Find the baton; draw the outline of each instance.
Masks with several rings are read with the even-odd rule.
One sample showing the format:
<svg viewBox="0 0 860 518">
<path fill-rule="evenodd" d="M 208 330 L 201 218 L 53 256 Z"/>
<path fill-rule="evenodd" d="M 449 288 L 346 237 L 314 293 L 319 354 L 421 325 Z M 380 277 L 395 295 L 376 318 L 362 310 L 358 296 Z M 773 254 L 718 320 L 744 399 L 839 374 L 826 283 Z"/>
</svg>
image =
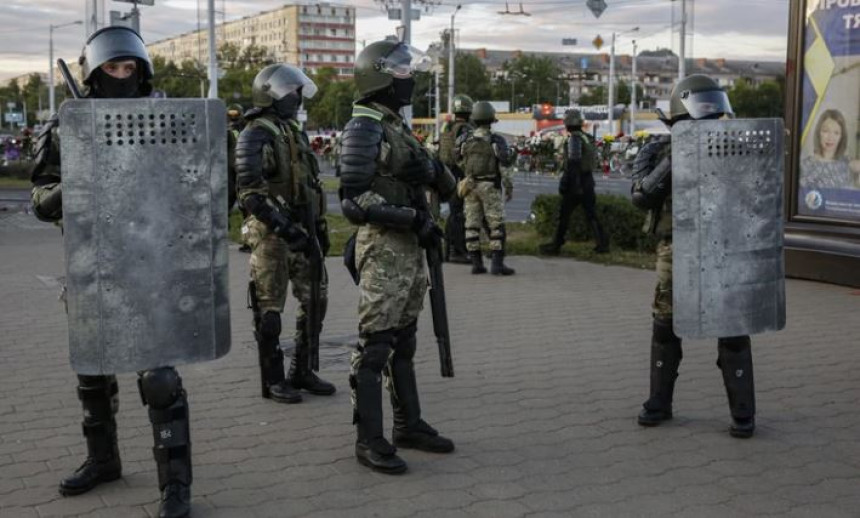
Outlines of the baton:
<svg viewBox="0 0 860 518">
<path fill-rule="evenodd" d="M 67 86 L 72 95 L 75 99 L 79 99 L 83 97 L 78 86 L 69 69 L 64 60 L 60 58 L 56 62 L 61 74 L 62 75 Z"/>
</svg>

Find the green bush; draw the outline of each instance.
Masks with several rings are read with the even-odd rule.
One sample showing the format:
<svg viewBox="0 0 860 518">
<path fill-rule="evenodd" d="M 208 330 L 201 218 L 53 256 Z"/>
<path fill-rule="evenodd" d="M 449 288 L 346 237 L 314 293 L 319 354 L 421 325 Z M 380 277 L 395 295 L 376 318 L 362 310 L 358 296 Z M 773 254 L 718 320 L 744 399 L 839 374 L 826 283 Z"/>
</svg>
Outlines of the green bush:
<svg viewBox="0 0 860 518">
<path fill-rule="evenodd" d="M 13 161 L 6 165 L 0 165 L 0 177 L 6 177 L 20 179 L 29 179 L 32 166 L 32 162 L 23 160 L 18 161 Z"/>
<path fill-rule="evenodd" d="M 646 214 L 633 206 L 629 200 L 620 196 L 598 194 L 597 199 L 596 210 L 598 218 L 610 238 L 610 246 L 623 249 L 651 253 L 655 251 L 657 240 L 653 237 L 642 232 Z M 560 195 L 538 195 L 532 203 L 532 211 L 535 215 L 535 227 L 540 235 L 550 237 L 554 234 L 560 209 L 561 199 Z M 578 242 L 593 240 L 591 229 L 587 225 L 582 204 L 576 207 L 571 216 L 571 222 L 566 238 L 570 241 Z"/>
</svg>

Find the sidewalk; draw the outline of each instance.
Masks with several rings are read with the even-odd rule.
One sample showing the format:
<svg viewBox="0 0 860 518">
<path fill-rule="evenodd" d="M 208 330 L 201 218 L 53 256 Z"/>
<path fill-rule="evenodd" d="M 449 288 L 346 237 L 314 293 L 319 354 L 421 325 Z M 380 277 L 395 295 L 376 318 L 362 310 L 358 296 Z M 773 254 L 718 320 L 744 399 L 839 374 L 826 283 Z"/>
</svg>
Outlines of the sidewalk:
<svg viewBox="0 0 860 518">
<path fill-rule="evenodd" d="M 355 340 L 357 292 L 338 258 L 329 259 L 330 303 L 323 340 L 322 376 L 338 384 L 338 394 L 329 398 L 307 396 L 301 405 L 281 405 L 260 399 L 256 356 L 245 301 L 248 256 L 230 249 L 233 351 L 220 361 L 179 367 L 190 399 L 194 468 L 194 515 L 198 517 L 389 517 L 650 516 L 725 517 L 738 516 L 847 517 L 860 515 L 860 293 L 846 288 L 800 281 L 788 281 L 788 328 L 778 333 L 754 337 L 759 433 L 751 440 L 733 440 L 726 432 L 729 416 L 713 341 L 687 341 L 676 392 L 675 421 L 655 429 L 640 429 L 634 419 L 647 395 L 651 300 L 655 273 L 558 259 L 510 257 L 514 278 L 472 277 L 465 266 L 445 265 L 456 378 L 441 379 L 428 308 L 419 325 L 418 372 L 425 418 L 457 443 L 457 451 L 447 456 L 401 451 L 410 471 L 398 477 L 372 473 L 353 460 L 354 434 L 347 381 L 349 344 Z M 64 499 L 57 494 L 57 481 L 80 464 L 85 448 L 80 427 L 81 411 L 67 357 L 65 316 L 57 299 L 57 277 L 62 275 L 62 242 L 58 230 L 24 214 L 0 213 L 0 476 L 0 518 L 60 516 L 151 517 L 158 497 L 150 428 L 132 374 L 121 375 L 118 422 L 124 477 L 84 495 Z"/>
</svg>

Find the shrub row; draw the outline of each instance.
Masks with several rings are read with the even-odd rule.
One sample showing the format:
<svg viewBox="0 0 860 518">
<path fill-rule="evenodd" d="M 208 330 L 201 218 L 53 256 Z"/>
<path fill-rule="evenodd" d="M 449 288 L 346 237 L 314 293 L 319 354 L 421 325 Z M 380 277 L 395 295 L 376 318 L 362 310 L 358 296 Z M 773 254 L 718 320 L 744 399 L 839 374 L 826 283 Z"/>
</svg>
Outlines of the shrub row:
<svg viewBox="0 0 860 518">
<path fill-rule="evenodd" d="M 620 196 L 598 194 L 596 208 L 597 216 L 605 231 L 610 235 L 610 246 L 628 250 L 651 253 L 656 249 L 657 239 L 642 232 L 646 214 L 633 206 L 629 200 Z M 545 194 L 536 197 L 532 204 L 532 211 L 535 216 L 535 228 L 540 235 L 550 237 L 554 234 L 560 209 L 561 195 Z M 566 238 L 570 241 L 586 241 L 594 239 L 591 230 L 586 221 L 583 207 L 580 203 L 571 214 L 571 222 Z"/>
</svg>

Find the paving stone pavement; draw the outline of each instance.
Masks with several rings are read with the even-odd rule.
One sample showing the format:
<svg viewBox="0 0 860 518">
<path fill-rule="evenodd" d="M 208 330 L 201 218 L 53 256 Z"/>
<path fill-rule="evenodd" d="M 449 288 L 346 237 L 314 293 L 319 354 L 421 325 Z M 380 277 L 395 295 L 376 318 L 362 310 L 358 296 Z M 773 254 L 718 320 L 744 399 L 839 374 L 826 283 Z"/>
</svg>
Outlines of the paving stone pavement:
<svg viewBox="0 0 860 518">
<path fill-rule="evenodd" d="M 752 440 L 731 439 L 726 432 L 729 416 L 713 341 L 687 341 L 676 393 L 676 420 L 653 430 L 638 427 L 634 419 L 647 393 L 652 272 L 555 259 L 511 257 L 514 278 L 472 277 L 465 266 L 445 265 L 456 378 L 441 379 L 428 310 L 420 320 L 417 365 L 426 420 L 456 441 L 457 452 L 444 456 L 401 450 L 410 472 L 397 477 L 372 473 L 355 463 L 347 378 L 348 345 L 355 340 L 357 292 L 337 258 L 329 259 L 331 303 L 325 329 L 322 375 L 339 385 L 333 398 L 307 396 L 301 405 L 279 405 L 259 398 L 257 363 L 245 301 L 247 256 L 230 250 L 233 351 L 220 361 L 179 367 L 190 398 L 194 469 L 194 517 L 361 517 L 368 516 L 451 517 L 662 516 L 707 517 L 757 516 L 860 517 L 860 416 L 856 409 L 860 382 L 860 292 L 844 287 L 788 280 L 788 329 L 753 338 L 758 404 L 758 432 Z M 56 279 L 63 275 L 60 231 L 23 214 L 0 214 L 0 518 L 63 516 L 150 517 L 155 515 L 157 494 L 150 430 L 132 373 L 120 375 L 119 437 L 125 476 L 84 495 L 65 499 L 57 494 L 58 480 L 79 465 L 85 450 L 80 430 L 81 411 L 67 357 L 67 331 Z"/>
</svg>

